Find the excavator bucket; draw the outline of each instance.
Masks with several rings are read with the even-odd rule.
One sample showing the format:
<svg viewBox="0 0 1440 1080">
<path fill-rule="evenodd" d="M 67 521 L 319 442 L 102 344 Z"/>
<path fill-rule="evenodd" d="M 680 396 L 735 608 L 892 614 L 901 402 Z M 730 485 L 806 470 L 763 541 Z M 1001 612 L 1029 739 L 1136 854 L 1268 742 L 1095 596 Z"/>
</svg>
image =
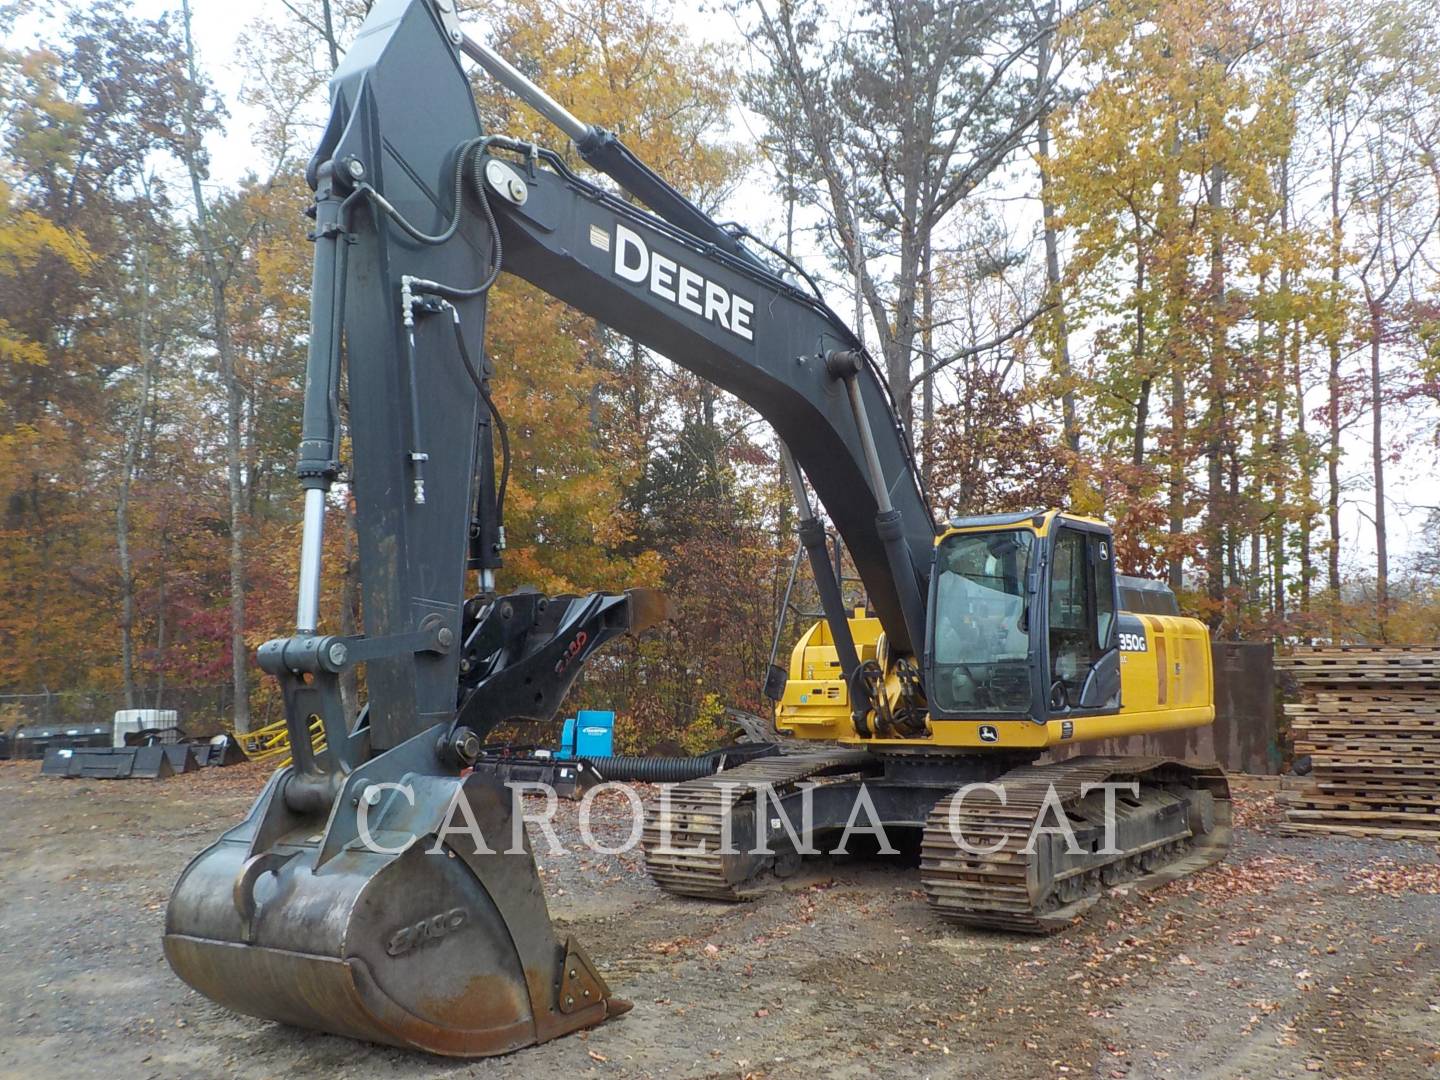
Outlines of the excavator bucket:
<svg viewBox="0 0 1440 1080">
<path fill-rule="evenodd" d="M 420 774 L 407 769 L 439 736 L 432 730 L 353 772 L 331 804 L 321 806 L 304 776 L 291 767 L 276 773 L 245 820 L 191 862 L 175 888 L 167 916 L 164 950 L 172 969 L 191 987 L 236 1012 L 443 1056 L 473 1057 L 506 1053 L 598 1023 L 629 1009 L 629 1003 L 615 998 L 577 941 L 556 937 L 523 827 L 515 833 L 511 791 L 477 773 L 461 778 Z"/>
</svg>

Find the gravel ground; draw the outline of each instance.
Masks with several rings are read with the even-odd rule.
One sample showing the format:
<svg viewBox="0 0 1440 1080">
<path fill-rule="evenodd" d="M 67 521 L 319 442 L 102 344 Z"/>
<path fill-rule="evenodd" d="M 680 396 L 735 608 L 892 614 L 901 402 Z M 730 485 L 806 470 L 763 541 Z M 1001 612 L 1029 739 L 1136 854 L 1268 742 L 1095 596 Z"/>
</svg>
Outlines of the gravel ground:
<svg viewBox="0 0 1440 1080">
<path fill-rule="evenodd" d="M 255 765 L 203 772 L 158 783 L 57 781 L 38 777 L 34 763 L 4 763 L 0 782 L 7 827 L 0 839 L 0 1005 L 0 1077 L 530 1077 L 942 1077 L 1440 1077 L 1440 856 L 1426 845 L 1280 836 L 1273 796 L 1245 790 L 1235 850 L 1222 866 L 1150 895 L 1110 895 L 1078 927 L 1042 940 L 948 928 L 928 915 L 915 870 L 862 861 L 809 867 L 755 903 L 734 906 L 670 898 L 649 885 L 637 854 L 612 858 L 573 854 L 541 860 L 555 922 L 584 941 L 618 994 L 635 1001 L 634 1011 L 604 1027 L 500 1059 L 459 1064 L 236 1017 L 190 991 L 171 975 L 158 945 L 168 891 L 188 858 L 241 816 L 266 775 Z M 573 806 L 560 815 L 560 834 L 576 832 Z"/>
</svg>

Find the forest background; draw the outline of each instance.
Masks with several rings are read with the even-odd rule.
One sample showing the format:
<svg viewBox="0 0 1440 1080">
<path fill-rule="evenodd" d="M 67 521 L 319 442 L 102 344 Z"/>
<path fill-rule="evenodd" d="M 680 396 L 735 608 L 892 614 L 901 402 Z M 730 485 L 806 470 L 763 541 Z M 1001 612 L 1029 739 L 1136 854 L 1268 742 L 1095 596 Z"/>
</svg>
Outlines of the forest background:
<svg viewBox="0 0 1440 1080">
<path fill-rule="evenodd" d="M 862 0 L 732 0 L 717 7 L 644 0 L 515 0 L 501 7 L 461 4 L 466 22 L 577 115 L 610 128 L 694 201 L 798 258 L 860 331 L 885 373 L 940 513 L 954 514 L 1061 506 L 1113 522 L 1124 570 L 1165 578 L 1218 638 L 1287 641 L 1432 641 L 1440 636 L 1440 502 L 1433 463 L 1440 448 L 1440 22 L 1428 0 Z M 215 3 L 0 5 L 0 718 L 160 705 L 243 728 L 279 718 L 278 698 L 250 660 L 258 643 L 291 630 L 301 503 L 293 476 L 308 321 L 305 164 L 326 112 L 326 82 L 366 13 L 366 0 L 268 0 L 247 10 L 245 31 L 206 51 Z M 787 614 L 783 600 L 795 553 L 794 513 L 766 424 L 734 399 L 511 278 L 493 293 L 489 346 L 515 447 L 503 589 L 530 583 L 550 593 L 654 585 L 671 595 L 677 618 L 595 661 L 569 703 L 617 709 L 627 749 L 670 740 L 693 750 L 717 738 L 725 707 L 763 711 L 760 687 L 778 621 L 782 658 L 816 605 L 802 580 Z M 336 633 L 362 629 L 350 503 L 343 483 L 331 500 L 324 618 Z M 485 125 L 573 152 L 536 117 L 477 74 L 475 90 Z"/>
</svg>

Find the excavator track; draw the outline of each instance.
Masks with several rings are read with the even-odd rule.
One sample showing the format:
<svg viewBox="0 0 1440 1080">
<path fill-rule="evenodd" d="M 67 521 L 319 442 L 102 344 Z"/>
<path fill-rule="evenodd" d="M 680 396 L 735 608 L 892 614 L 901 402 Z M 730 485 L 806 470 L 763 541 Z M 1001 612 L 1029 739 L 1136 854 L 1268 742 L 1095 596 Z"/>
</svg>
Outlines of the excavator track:
<svg viewBox="0 0 1440 1080">
<path fill-rule="evenodd" d="M 726 901 L 746 900 L 753 893 L 754 880 L 765 864 L 745 854 L 721 854 L 723 818 L 754 799 L 752 784 L 770 784 L 778 796 L 785 794 L 807 779 L 858 772 L 876 766 L 876 756 L 865 750 L 832 749 L 819 752 L 788 754 L 756 761 L 716 775 L 684 782 L 670 790 L 668 800 L 657 800 L 648 809 L 641 840 L 647 871 L 660 888 L 672 894 Z"/>
<path fill-rule="evenodd" d="M 1163 758 L 1086 757 L 1013 769 L 993 782 L 1005 795 L 983 788 L 949 795 L 934 806 L 923 834 L 921 874 L 929 905 L 944 919 L 969 926 L 1041 934 L 1067 927 L 1115 884 L 1149 889 L 1193 873 L 1222 860 L 1231 842 L 1231 808 L 1228 784 L 1219 766 L 1197 766 Z M 1093 784 L 1133 781 L 1139 781 L 1140 800 L 1118 797 L 1116 853 L 1093 851 L 1102 822 L 1096 801 L 1102 793 L 1081 794 Z M 1028 843 L 1042 812 L 1053 827 L 1057 799 L 1084 850 L 1070 859 L 1057 854 L 1049 843 Z M 956 836 L 963 838 L 973 851 L 962 848 Z"/>
</svg>

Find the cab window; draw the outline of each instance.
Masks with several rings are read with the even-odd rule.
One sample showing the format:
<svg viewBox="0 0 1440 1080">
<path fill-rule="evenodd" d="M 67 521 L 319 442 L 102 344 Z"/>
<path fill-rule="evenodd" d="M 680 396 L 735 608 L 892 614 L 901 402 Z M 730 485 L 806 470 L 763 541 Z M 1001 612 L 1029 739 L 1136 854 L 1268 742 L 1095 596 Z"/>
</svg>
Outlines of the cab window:
<svg viewBox="0 0 1440 1080">
<path fill-rule="evenodd" d="M 1109 537 L 1062 527 L 1056 535 L 1048 596 L 1050 672 L 1052 705 L 1077 702 L 1091 667 L 1108 648 L 1115 617 L 1113 562 Z"/>
<path fill-rule="evenodd" d="M 1094 555 L 1092 562 L 1094 568 L 1098 639 L 1098 644 L 1102 650 L 1110 643 L 1115 615 L 1115 582 L 1112 545 L 1108 537 L 1090 536 L 1090 546 Z"/>
<path fill-rule="evenodd" d="M 933 667 L 930 690 L 935 706 L 947 712 L 1016 714 L 1028 712 L 1030 703 L 1028 576 L 1035 535 L 1027 530 L 1003 530 L 994 532 L 958 534 L 946 538 L 936 549 L 935 599 L 930 630 Z"/>
</svg>

